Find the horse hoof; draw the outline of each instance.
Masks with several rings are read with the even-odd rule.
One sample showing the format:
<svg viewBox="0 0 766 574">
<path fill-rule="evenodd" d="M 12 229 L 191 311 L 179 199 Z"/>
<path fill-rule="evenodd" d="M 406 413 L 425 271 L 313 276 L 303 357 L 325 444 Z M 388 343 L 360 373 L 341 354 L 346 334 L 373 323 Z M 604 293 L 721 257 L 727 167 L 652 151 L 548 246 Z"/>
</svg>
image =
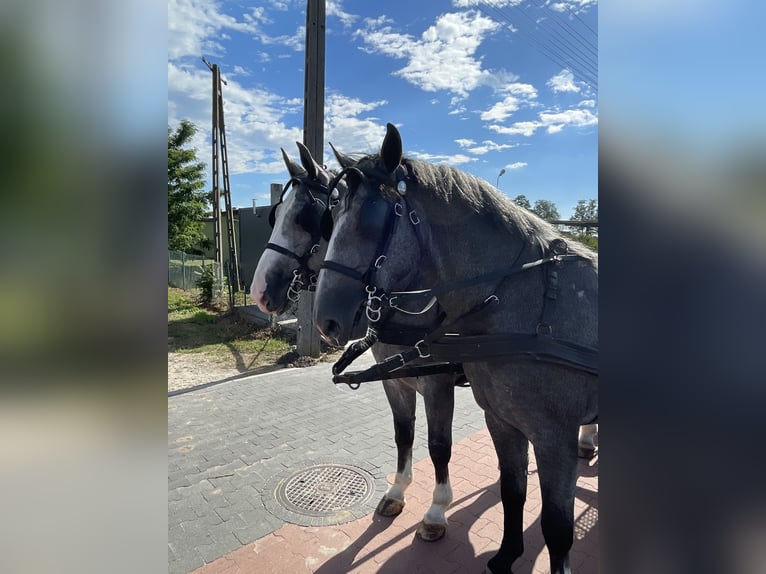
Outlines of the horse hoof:
<svg viewBox="0 0 766 574">
<path fill-rule="evenodd" d="M 417 536 L 424 541 L 431 542 L 441 539 L 446 534 L 446 525 L 438 524 L 428 524 L 421 522 L 417 529 Z"/>
<path fill-rule="evenodd" d="M 390 517 L 397 516 L 401 513 L 405 505 L 404 501 L 393 499 L 389 499 L 384 497 L 380 501 L 376 509 L 376 513 L 382 516 Z"/>
<path fill-rule="evenodd" d="M 578 457 L 584 459 L 589 460 L 595 457 L 596 451 L 595 447 L 578 447 Z"/>
</svg>

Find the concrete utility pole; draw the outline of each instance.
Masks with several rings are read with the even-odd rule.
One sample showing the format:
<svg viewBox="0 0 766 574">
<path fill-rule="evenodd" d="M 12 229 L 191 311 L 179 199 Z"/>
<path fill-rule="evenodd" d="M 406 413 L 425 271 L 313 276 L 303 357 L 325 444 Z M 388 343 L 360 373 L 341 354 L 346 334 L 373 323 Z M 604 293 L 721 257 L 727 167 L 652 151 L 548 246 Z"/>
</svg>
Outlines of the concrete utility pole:
<svg viewBox="0 0 766 574">
<path fill-rule="evenodd" d="M 317 161 L 323 163 L 324 86 L 325 82 L 325 23 L 326 17 L 325 0 L 307 0 L 304 100 L 303 142 Z M 313 324 L 314 293 L 307 291 L 301 294 L 297 312 L 298 328 L 296 351 L 302 356 L 318 357 L 320 353 L 320 341 L 318 333 Z"/>
</svg>

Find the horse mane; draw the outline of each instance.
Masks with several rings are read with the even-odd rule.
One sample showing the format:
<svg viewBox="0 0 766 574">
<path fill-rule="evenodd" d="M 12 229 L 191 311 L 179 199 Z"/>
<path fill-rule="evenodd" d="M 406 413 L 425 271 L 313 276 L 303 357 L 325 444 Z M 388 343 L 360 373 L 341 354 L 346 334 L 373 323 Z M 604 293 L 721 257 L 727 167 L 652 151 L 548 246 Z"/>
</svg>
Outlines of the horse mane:
<svg viewBox="0 0 766 574">
<path fill-rule="evenodd" d="M 495 226 L 535 245 L 547 246 L 555 239 L 563 237 L 557 228 L 534 213 L 516 204 L 489 183 L 471 174 L 443 164 L 438 165 L 404 156 L 401 162 L 415 179 L 420 190 L 437 197 L 441 202 L 456 204 L 488 218 Z M 378 175 L 381 171 L 378 153 L 360 159 L 356 166 L 368 175 Z M 576 240 L 567 240 L 570 252 L 590 258 L 594 258 L 594 251 Z"/>
</svg>

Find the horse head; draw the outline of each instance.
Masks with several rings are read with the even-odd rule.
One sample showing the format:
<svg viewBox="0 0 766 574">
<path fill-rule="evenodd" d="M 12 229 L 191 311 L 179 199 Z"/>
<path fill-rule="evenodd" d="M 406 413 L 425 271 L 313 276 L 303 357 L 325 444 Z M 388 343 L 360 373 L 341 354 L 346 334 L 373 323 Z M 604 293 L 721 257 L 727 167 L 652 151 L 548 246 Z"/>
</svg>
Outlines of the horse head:
<svg viewBox="0 0 766 574">
<path fill-rule="evenodd" d="M 272 228 L 271 236 L 256 268 L 251 289 L 251 296 L 256 305 L 263 311 L 270 314 L 283 314 L 291 303 L 297 301 L 300 291 L 313 286 L 320 265 L 325 256 L 327 241 L 322 237 L 321 221 L 332 199 L 329 185 L 333 175 L 315 161 L 308 149 L 297 141 L 301 163 L 294 162 L 282 148 L 283 158 L 291 178 L 284 188 L 280 199 L 273 207 L 269 215 L 269 222 Z M 345 190 L 345 184 L 340 183 L 340 191 Z"/>
<path fill-rule="evenodd" d="M 409 194 L 416 192 L 417 184 L 402 155 L 402 142 L 398 131 L 390 122 L 379 153 L 354 161 L 332 148 L 341 164 L 348 192 L 341 194 L 339 206 L 332 211 L 332 232 L 325 261 L 319 276 L 315 309 L 315 322 L 324 338 L 334 344 L 343 345 L 364 311 L 367 319 L 374 323 L 380 318 L 382 299 L 389 290 L 407 287 L 418 274 L 422 240 L 416 228 L 421 222 Z"/>
</svg>

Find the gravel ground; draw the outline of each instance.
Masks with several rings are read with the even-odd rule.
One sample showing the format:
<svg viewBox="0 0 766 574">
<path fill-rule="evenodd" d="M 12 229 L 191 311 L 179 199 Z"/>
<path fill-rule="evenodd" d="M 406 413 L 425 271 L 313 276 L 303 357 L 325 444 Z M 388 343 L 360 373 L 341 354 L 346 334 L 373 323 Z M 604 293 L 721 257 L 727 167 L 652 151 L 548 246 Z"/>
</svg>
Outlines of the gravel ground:
<svg viewBox="0 0 766 574">
<path fill-rule="evenodd" d="M 221 380 L 241 373 L 237 368 L 225 366 L 194 353 L 168 353 L 168 392 L 182 390 L 199 385 Z"/>
</svg>

